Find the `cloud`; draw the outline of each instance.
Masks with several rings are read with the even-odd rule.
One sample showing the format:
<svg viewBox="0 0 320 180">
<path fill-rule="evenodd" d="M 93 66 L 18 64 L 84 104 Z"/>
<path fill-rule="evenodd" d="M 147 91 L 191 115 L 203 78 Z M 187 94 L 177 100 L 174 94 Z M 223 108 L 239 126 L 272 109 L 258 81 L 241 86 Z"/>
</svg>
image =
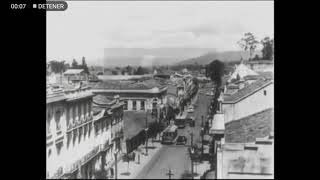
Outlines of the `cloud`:
<svg viewBox="0 0 320 180">
<path fill-rule="evenodd" d="M 259 38 L 273 34 L 273 2 L 257 1 L 234 2 L 228 1 L 224 2 L 220 1 L 166 1 L 162 2 L 158 1 L 142 1 L 130 2 L 100 1 L 92 2 L 70 1 L 68 4 L 68 10 L 63 12 L 47 12 L 47 54 L 48 58 L 68 58 L 85 56 L 89 59 L 91 57 L 100 59 L 103 55 L 103 48 L 114 47 L 141 47 L 145 48 L 160 47 L 192 47 L 213 48 L 227 50 L 234 50 L 238 48 L 236 42 L 242 37 L 245 32 L 251 32 Z"/>
<path fill-rule="evenodd" d="M 202 35 L 218 35 L 220 32 L 221 31 L 218 26 L 214 26 L 210 24 L 203 24 L 201 25 L 194 26 L 190 27 L 187 27 L 185 30 L 185 32 L 190 32 L 194 34 L 194 35 L 198 37 Z"/>
</svg>

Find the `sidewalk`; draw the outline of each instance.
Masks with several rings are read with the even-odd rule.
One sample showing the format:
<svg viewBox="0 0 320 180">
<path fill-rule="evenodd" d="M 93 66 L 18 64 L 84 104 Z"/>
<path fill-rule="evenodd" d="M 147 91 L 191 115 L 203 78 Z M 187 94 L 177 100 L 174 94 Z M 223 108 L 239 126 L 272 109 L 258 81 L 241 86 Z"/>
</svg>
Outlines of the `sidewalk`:
<svg viewBox="0 0 320 180">
<path fill-rule="evenodd" d="M 208 161 L 204 161 L 201 163 L 194 163 L 194 172 L 198 175 L 193 178 L 195 179 L 200 179 L 200 178 L 206 171 L 210 169 L 210 162 Z"/>
<path fill-rule="evenodd" d="M 127 162 L 119 161 L 117 165 L 118 169 L 118 179 L 134 179 L 144 167 L 144 166 L 148 164 L 148 163 L 157 152 L 161 149 L 162 145 L 160 142 L 154 142 L 153 144 L 151 140 L 149 140 L 148 145 L 148 156 L 145 155 L 145 145 L 141 145 L 135 150 L 133 151 L 137 154 L 136 155 L 135 161 L 130 161 L 129 165 L 129 169 L 128 168 L 128 164 Z M 140 154 L 140 164 L 138 164 L 138 157 Z"/>
</svg>

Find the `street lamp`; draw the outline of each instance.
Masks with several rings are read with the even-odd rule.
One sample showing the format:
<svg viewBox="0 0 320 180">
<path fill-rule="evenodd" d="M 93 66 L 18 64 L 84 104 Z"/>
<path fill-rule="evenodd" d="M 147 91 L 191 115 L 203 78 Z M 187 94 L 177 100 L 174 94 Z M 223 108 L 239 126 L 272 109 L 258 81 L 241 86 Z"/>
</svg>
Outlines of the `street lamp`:
<svg viewBox="0 0 320 180">
<path fill-rule="evenodd" d="M 194 178 L 194 174 L 193 165 L 194 151 L 193 147 L 190 148 L 189 146 L 188 150 L 190 154 L 191 164 L 191 176 L 193 180 Z"/>
<path fill-rule="evenodd" d="M 146 136 L 146 157 L 148 154 L 148 119 L 147 114 L 148 116 L 148 111 L 147 109 L 146 116 L 146 126 L 145 130 Z"/>
<path fill-rule="evenodd" d="M 146 138 L 146 147 L 145 145 L 146 149 L 146 156 L 148 156 L 148 128 L 145 128 Z"/>
<path fill-rule="evenodd" d="M 203 156 L 204 146 L 204 142 L 203 144 L 204 138 L 204 128 L 202 126 L 201 130 L 202 142 L 202 154 Z"/>
<path fill-rule="evenodd" d="M 115 153 L 114 151 L 115 163 L 115 179 L 117 179 L 117 155 L 118 151 L 116 151 Z"/>
</svg>

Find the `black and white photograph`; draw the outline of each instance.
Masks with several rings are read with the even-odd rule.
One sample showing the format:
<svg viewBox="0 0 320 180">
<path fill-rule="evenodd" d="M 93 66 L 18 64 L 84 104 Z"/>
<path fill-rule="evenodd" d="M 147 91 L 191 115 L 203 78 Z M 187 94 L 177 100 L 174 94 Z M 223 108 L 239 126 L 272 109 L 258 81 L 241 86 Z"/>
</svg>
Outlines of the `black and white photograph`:
<svg viewBox="0 0 320 180">
<path fill-rule="evenodd" d="M 66 9 L 55 11 L 46 10 L 46 179 L 274 179 L 274 1 L 213 1 L 65 1 Z"/>
</svg>

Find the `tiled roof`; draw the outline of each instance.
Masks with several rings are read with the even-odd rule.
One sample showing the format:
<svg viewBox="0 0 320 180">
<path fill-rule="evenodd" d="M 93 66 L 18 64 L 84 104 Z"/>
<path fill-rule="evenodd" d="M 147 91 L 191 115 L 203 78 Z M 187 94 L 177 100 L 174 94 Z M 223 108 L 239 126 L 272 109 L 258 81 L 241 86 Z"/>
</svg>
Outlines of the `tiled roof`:
<svg viewBox="0 0 320 180">
<path fill-rule="evenodd" d="M 249 61 L 245 63 L 247 64 L 274 64 L 274 61 L 272 60 L 253 60 L 255 61 Z"/>
<path fill-rule="evenodd" d="M 258 72 L 259 75 L 265 78 L 270 79 L 274 79 L 274 73 L 272 72 Z"/>
<path fill-rule="evenodd" d="M 268 85 L 273 83 L 273 81 L 269 80 L 261 79 L 256 81 L 251 84 L 250 84 L 239 90 L 235 93 L 229 96 L 225 96 L 224 99 L 223 103 L 235 103 L 244 98 L 252 94 L 262 88 Z"/>
<path fill-rule="evenodd" d="M 93 101 L 98 104 L 110 104 L 114 101 L 113 97 L 109 97 L 104 95 L 99 94 L 93 97 Z"/>
<path fill-rule="evenodd" d="M 225 141 L 227 142 L 238 143 L 253 142 L 257 139 L 255 138 L 264 137 L 270 134 L 273 130 L 274 115 L 273 117 L 274 112 L 273 108 L 270 108 L 243 118 L 242 118 L 238 120 L 232 121 L 225 124 Z"/>
<path fill-rule="evenodd" d="M 263 77 L 260 75 L 248 75 L 244 77 L 244 80 L 255 80 L 260 79 Z"/>
<path fill-rule="evenodd" d="M 145 81 L 140 82 L 128 81 L 124 82 L 118 81 L 107 81 L 98 83 L 92 87 L 95 89 L 105 89 L 124 90 L 147 90 L 151 89 L 155 87 L 162 88 L 165 86 L 161 85 L 154 80 L 147 80 Z"/>
<path fill-rule="evenodd" d="M 61 101 L 67 99 L 64 95 L 58 95 L 60 96 L 47 97 L 46 101 L 47 105 L 49 103 Z"/>
</svg>

